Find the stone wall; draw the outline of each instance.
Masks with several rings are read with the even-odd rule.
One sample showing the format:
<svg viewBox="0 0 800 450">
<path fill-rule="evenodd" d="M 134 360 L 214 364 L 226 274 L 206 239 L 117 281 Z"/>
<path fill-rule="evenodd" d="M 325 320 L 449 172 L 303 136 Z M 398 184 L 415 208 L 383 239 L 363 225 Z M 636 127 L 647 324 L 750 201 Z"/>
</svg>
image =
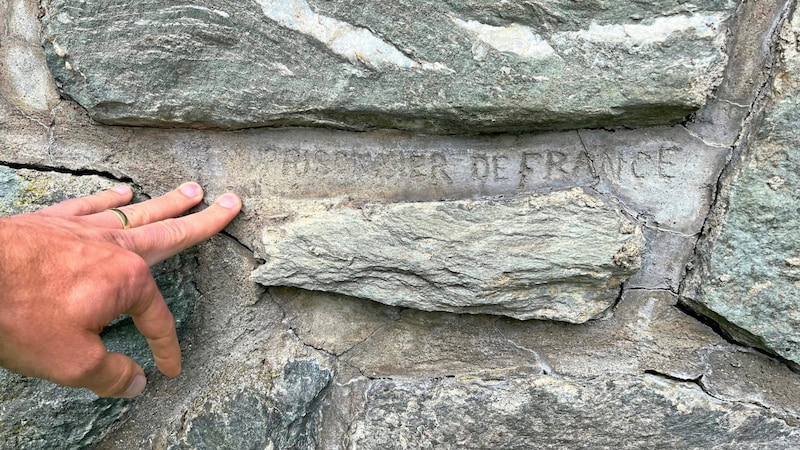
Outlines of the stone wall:
<svg viewBox="0 0 800 450">
<path fill-rule="evenodd" d="M 23 212 L 124 181 L 134 187 L 139 200 L 162 194 L 185 180 L 197 180 L 211 198 L 232 189 L 244 198 L 243 214 L 217 237 L 152 269 L 179 324 L 185 371 L 175 380 L 157 373 L 144 342 L 124 318 L 110 325 L 102 336 L 110 348 L 130 353 L 148 371 L 149 388 L 136 400 L 111 400 L 4 372 L 0 373 L 0 447 L 5 448 L 589 448 L 593 449 L 800 448 L 800 176 L 800 17 L 793 1 L 479 1 L 207 0 L 183 4 L 130 0 L 112 5 L 76 0 L 0 0 L 0 215 Z"/>
</svg>

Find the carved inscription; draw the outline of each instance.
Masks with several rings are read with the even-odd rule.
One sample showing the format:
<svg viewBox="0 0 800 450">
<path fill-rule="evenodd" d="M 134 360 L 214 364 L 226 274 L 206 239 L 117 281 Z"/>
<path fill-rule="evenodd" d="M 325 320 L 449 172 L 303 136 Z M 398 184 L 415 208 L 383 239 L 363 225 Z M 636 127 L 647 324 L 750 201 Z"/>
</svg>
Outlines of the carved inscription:
<svg viewBox="0 0 800 450">
<path fill-rule="evenodd" d="M 520 188 L 525 188 L 529 180 L 548 181 L 570 179 L 592 171 L 593 167 L 613 181 L 617 181 L 628 176 L 636 178 L 673 178 L 677 159 L 682 150 L 674 145 L 651 150 L 639 150 L 632 154 L 616 153 L 598 153 L 590 160 L 585 153 L 569 153 L 559 150 L 526 151 L 516 154 L 469 151 L 469 174 L 472 181 L 489 182 L 501 182 L 505 180 L 518 179 Z M 463 163 L 463 149 L 450 152 L 374 153 L 358 153 L 332 152 L 321 150 L 305 151 L 291 150 L 282 152 L 280 156 L 283 175 L 296 176 L 338 177 L 413 178 L 424 178 L 435 184 L 454 182 L 453 175 Z"/>
<path fill-rule="evenodd" d="M 570 154 L 562 151 L 549 149 L 544 151 L 527 151 L 521 154 L 519 169 L 519 178 L 520 176 L 519 188 L 524 189 L 531 178 L 540 178 L 544 180 L 568 180 L 573 179 L 585 173 L 587 174 L 591 173 L 591 165 L 586 155 L 582 152 L 575 154 Z"/>
<path fill-rule="evenodd" d="M 437 185 L 454 183 L 449 171 L 448 160 L 443 152 L 432 152 L 428 153 L 418 152 L 407 153 L 399 152 L 389 153 L 355 152 L 316 150 L 295 150 L 283 151 L 269 150 L 266 159 L 277 162 L 283 176 L 292 177 L 311 177 L 316 180 L 341 184 L 363 179 L 370 179 L 374 181 L 387 181 L 397 179 L 412 179 Z"/>
<path fill-rule="evenodd" d="M 407 202 L 508 197 L 529 193 L 543 193 L 580 187 L 615 199 L 659 227 L 689 234 L 697 232 L 705 217 L 697 211 L 706 211 L 712 197 L 713 183 L 727 160 L 727 149 L 708 146 L 680 128 L 655 128 L 644 130 L 586 130 L 559 133 L 465 137 L 412 135 L 389 132 L 354 133 L 287 129 L 240 132 L 237 136 L 247 145 L 234 145 L 222 134 L 203 143 L 208 149 L 208 166 L 228 176 L 224 189 L 247 192 L 249 198 L 271 198 L 289 201 L 295 199 L 340 199 L 357 204 L 368 202 Z M 179 159 L 193 153 L 177 148 L 170 155 Z M 242 165 L 251 165 L 255 170 L 241 174 Z M 187 160 L 185 164 L 196 164 L 195 160 Z"/>
<path fill-rule="evenodd" d="M 454 182 L 455 177 L 463 178 L 463 174 L 469 175 L 470 181 L 483 182 L 500 182 L 515 180 L 522 189 L 530 183 L 570 179 L 590 172 L 590 163 L 584 153 L 569 153 L 559 150 L 525 151 L 519 153 L 470 151 L 456 150 L 446 152 L 350 153 L 319 150 L 304 151 L 294 150 L 278 152 L 271 149 L 265 159 L 279 162 L 282 175 L 302 177 L 307 176 L 329 178 L 363 178 L 388 179 L 401 178 L 422 179 L 434 184 L 448 184 Z"/>
<path fill-rule="evenodd" d="M 362 195 L 361 192 L 383 192 L 391 198 L 401 197 L 422 199 L 466 195 L 501 195 L 591 185 L 604 181 L 615 184 L 672 183 L 679 173 L 684 151 L 675 145 L 617 151 L 596 146 L 590 153 L 577 140 L 557 146 L 536 145 L 498 149 L 472 148 L 400 149 L 387 147 L 371 149 L 314 148 L 264 149 L 259 163 L 272 169 L 274 179 L 281 179 L 294 189 L 287 194 L 306 195 Z"/>
<path fill-rule="evenodd" d="M 679 164 L 682 148 L 672 145 L 649 149 L 642 149 L 631 153 L 609 152 L 596 154 L 592 159 L 598 175 L 616 183 L 627 180 L 651 180 L 660 179 L 664 181 L 669 181 L 677 176 L 676 171 Z"/>
</svg>

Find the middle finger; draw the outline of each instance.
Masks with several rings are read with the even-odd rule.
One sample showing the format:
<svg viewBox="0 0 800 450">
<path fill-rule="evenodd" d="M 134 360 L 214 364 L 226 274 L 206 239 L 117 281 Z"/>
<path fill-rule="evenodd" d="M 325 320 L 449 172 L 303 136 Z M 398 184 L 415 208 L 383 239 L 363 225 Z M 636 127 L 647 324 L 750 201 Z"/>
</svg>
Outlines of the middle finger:
<svg viewBox="0 0 800 450">
<path fill-rule="evenodd" d="M 159 197 L 147 201 L 118 208 L 128 219 L 130 227 L 136 227 L 178 216 L 197 205 L 203 199 L 203 190 L 197 183 L 188 182 L 178 188 Z M 83 217 L 91 225 L 108 228 L 122 228 L 121 217 L 112 211 L 108 210 Z"/>
</svg>

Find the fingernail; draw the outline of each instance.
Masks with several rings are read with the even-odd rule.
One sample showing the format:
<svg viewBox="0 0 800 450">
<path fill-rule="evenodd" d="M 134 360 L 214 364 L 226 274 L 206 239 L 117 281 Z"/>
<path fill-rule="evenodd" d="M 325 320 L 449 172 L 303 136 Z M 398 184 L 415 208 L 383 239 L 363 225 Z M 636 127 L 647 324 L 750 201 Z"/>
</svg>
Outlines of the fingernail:
<svg viewBox="0 0 800 450">
<path fill-rule="evenodd" d="M 120 185 L 113 188 L 112 189 L 112 190 L 122 195 L 127 195 L 132 192 L 131 191 L 130 187 L 126 185 Z"/>
<path fill-rule="evenodd" d="M 139 395 L 144 389 L 146 385 L 146 380 L 145 376 L 141 375 L 135 375 L 134 379 L 130 385 L 127 389 L 122 395 L 123 398 L 133 398 Z"/>
<path fill-rule="evenodd" d="M 229 209 L 234 208 L 239 206 L 239 201 L 238 197 L 233 194 L 225 194 L 219 199 L 218 204 L 221 206 Z"/>
<path fill-rule="evenodd" d="M 194 198 L 202 192 L 202 188 L 196 183 L 191 182 L 185 184 L 180 187 L 180 191 L 185 195 L 190 198 Z"/>
</svg>

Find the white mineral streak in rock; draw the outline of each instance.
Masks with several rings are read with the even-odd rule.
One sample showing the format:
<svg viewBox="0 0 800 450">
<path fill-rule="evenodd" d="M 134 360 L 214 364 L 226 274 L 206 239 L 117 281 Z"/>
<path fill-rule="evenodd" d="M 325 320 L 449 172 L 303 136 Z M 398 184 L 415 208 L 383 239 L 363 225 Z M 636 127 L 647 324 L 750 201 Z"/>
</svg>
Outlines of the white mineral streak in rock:
<svg viewBox="0 0 800 450">
<path fill-rule="evenodd" d="M 472 20 L 465 21 L 457 18 L 451 18 L 454 24 L 474 34 L 482 42 L 501 52 L 512 53 L 524 58 L 538 59 L 551 57 L 555 56 L 555 51 L 541 36 L 533 32 L 531 28 L 516 24 L 503 27 L 488 25 Z"/>
<path fill-rule="evenodd" d="M 575 31 L 554 33 L 552 40 L 560 44 L 573 43 L 577 40 L 594 43 L 602 43 L 627 47 L 644 46 L 664 42 L 675 33 L 691 31 L 696 38 L 711 38 L 719 35 L 720 26 L 723 20 L 723 14 L 713 14 L 699 15 L 659 17 L 650 24 L 615 24 L 601 25 L 593 23 L 586 29 Z M 549 42 L 531 28 L 518 24 L 514 24 L 502 27 L 485 24 L 472 20 L 465 21 L 457 18 L 451 18 L 452 22 L 459 27 L 474 34 L 478 40 L 500 52 L 511 53 L 523 58 L 538 59 L 557 57 L 556 52 Z"/>
<path fill-rule="evenodd" d="M 274 68 L 280 73 L 285 76 L 295 76 L 294 72 L 289 69 L 286 65 L 278 62 L 274 62 L 273 61 L 272 66 Z"/>
<path fill-rule="evenodd" d="M 719 36 L 720 25 L 725 17 L 722 13 L 704 15 L 698 14 L 689 16 L 681 15 L 657 18 L 649 25 L 637 24 L 617 24 L 599 25 L 593 22 L 588 29 L 569 32 L 556 33 L 553 40 L 564 40 L 573 41 L 578 39 L 594 43 L 604 43 L 628 46 L 643 46 L 664 42 L 675 33 L 691 31 L 696 38 L 708 38 Z"/>
<path fill-rule="evenodd" d="M 313 11 L 305 0 L 256 0 L 267 17 L 285 27 L 310 36 L 326 45 L 331 51 L 347 60 L 354 65 L 362 65 L 374 69 L 395 68 L 410 69 L 421 68 L 420 64 L 405 55 L 395 47 L 376 36 L 370 31 L 333 18 L 321 15 Z"/>
<path fill-rule="evenodd" d="M 553 41 L 561 44 L 578 40 L 595 43 L 603 43 L 628 47 L 650 45 L 666 41 L 674 33 L 690 31 L 698 38 L 708 38 L 719 36 L 719 27 L 725 17 L 721 14 L 697 14 L 690 16 L 681 16 L 659 17 L 650 25 L 630 24 L 599 25 L 593 22 L 588 29 L 553 34 Z M 472 33 L 482 42 L 501 52 L 514 54 L 523 58 L 539 59 L 556 57 L 556 52 L 548 41 L 528 27 L 516 24 L 501 27 L 485 24 L 471 20 L 450 19 L 459 27 Z"/>
<path fill-rule="evenodd" d="M 207 12 L 216 14 L 224 18 L 228 18 L 231 16 L 227 12 L 198 5 L 184 5 L 177 8 L 187 8 L 199 10 Z"/>
<path fill-rule="evenodd" d="M 510 199 L 401 203 L 355 207 L 333 205 L 327 208 L 299 204 L 287 217 L 263 229 L 263 264 L 251 275 L 255 281 L 268 286 L 292 286 L 371 299 L 383 303 L 425 310 L 497 314 L 523 319 L 549 319 L 581 323 L 596 317 L 612 305 L 618 295 L 619 285 L 639 269 L 643 247 L 642 231 L 612 207 L 578 188 L 544 195 Z"/>
</svg>

